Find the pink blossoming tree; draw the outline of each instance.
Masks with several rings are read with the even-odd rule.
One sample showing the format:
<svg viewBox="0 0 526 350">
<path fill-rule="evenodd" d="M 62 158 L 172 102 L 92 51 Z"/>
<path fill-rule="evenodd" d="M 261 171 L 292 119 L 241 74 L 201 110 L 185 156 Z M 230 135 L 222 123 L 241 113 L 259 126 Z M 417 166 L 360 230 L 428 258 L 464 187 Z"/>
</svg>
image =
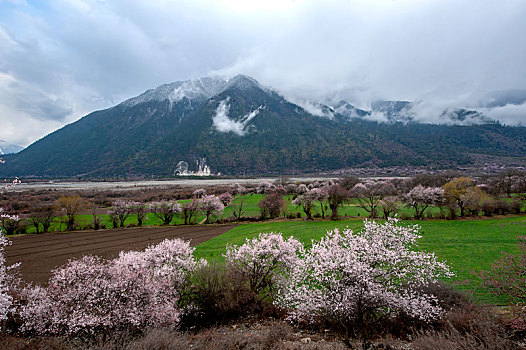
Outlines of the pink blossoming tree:
<svg viewBox="0 0 526 350">
<path fill-rule="evenodd" d="M 262 194 L 266 194 L 271 192 L 276 186 L 267 181 L 263 181 L 259 183 L 256 189 L 256 192 Z"/>
<path fill-rule="evenodd" d="M 120 199 L 113 202 L 111 211 L 109 213 L 110 216 L 114 216 L 122 228 L 123 226 L 124 228 L 126 219 L 132 214 L 135 206 L 136 206 L 136 202 L 131 201 L 127 200 L 122 200 Z"/>
<path fill-rule="evenodd" d="M 250 284 L 250 288 L 256 295 L 260 295 L 261 300 L 268 296 L 273 295 L 289 276 L 291 270 L 299 264 L 300 255 L 303 253 L 303 247 L 301 243 L 292 237 L 284 239 L 281 233 L 260 233 L 259 236 L 250 240 L 247 238 L 244 244 L 240 246 L 232 245 L 228 245 L 224 256 L 227 264 L 239 272 L 247 278 Z"/>
<path fill-rule="evenodd" d="M 95 334 L 104 334 L 110 331 L 144 329 L 148 327 L 157 327 L 176 326 L 180 319 L 181 313 L 178 306 L 178 291 L 185 279 L 200 264 L 193 258 L 193 250 L 188 243 L 178 239 L 164 241 L 158 245 L 149 247 L 143 252 L 133 252 L 121 253 L 117 259 L 106 261 L 98 257 L 86 256 L 78 260 L 73 260 L 54 271 L 47 287 L 35 286 L 25 290 L 26 305 L 21 308 L 20 314 L 24 322 L 22 330 L 39 334 L 54 334 L 80 336 L 89 336 Z"/>
<path fill-rule="evenodd" d="M 233 199 L 231 194 L 229 192 L 225 192 L 218 196 L 218 197 L 225 207 L 231 205 Z"/>
<path fill-rule="evenodd" d="M 356 184 L 351 191 L 353 196 L 357 198 L 359 202 L 359 206 L 368 212 L 371 218 L 376 218 L 378 214 L 378 207 L 380 204 L 380 202 L 384 197 L 396 194 L 396 191 L 393 184 L 389 181 L 381 181 L 365 180 L 364 182 Z"/>
<path fill-rule="evenodd" d="M 19 265 L 6 266 L 6 263 L 4 253 L 4 247 L 9 245 L 10 243 L 4 235 L 4 231 L 2 226 L 0 223 L 0 323 L 7 318 L 8 313 L 12 307 L 13 299 L 10 293 L 9 282 L 9 270 L 17 267 Z M 18 221 L 19 217 L 10 215 L 4 212 L 3 208 L 0 208 L 0 222 L 1 224 L 5 220 Z M 22 182 L 17 178 L 10 183 L 4 186 L 4 191 Z M 6 162 L 0 158 L 0 165 Z"/>
<path fill-rule="evenodd" d="M 5 261 L 4 251 L 4 247 L 9 245 L 10 242 L 4 237 L 4 235 L 1 225 L 0 228 L 0 323 L 7 318 L 7 315 L 11 308 L 12 304 L 12 297 L 9 293 L 8 275 L 9 267 L 6 266 Z M 0 212 L 0 216 L 6 216 L 8 215 Z"/>
<path fill-rule="evenodd" d="M 201 188 L 200 189 L 196 189 L 193 193 L 193 197 L 196 198 L 201 198 L 206 195 L 206 190 Z"/>
</svg>

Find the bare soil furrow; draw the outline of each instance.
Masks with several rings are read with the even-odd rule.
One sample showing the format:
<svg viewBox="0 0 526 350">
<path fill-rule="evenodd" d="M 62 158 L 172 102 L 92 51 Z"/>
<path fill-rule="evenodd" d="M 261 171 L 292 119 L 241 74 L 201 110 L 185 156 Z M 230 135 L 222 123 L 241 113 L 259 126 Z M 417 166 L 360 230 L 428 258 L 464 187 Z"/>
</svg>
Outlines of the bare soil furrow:
<svg viewBox="0 0 526 350">
<path fill-rule="evenodd" d="M 34 241 L 32 245 L 27 245 L 23 247 L 17 246 L 15 241 L 7 253 L 6 251 L 6 256 L 15 257 L 27 254 L 32 254 L 36 251 L 40 252 L 53 251 L 67 247 L 84 246 L 94 244 L 118 242 L 124 240 L 129 241 L 134 239 L 140 241 L 142 241 L 146 230 L 125 232 L 127 230 L 121 230 L 112 235 L 106 234 L 109 231 L 100 232 L 100 235 L 96 236 L 91 236 L 87 238 L 81 237 L 67 237 L 64 234 L 64 239 L 60 240 L 55 240 L 52 244 L 48 244 L 45 237 L 39 241 Z M 171 228 L 152 232 L 148 231 L 148 239 L 152 239 L 156 237 L 162 237 L 180 232 L 173 227 Z M 181 234 L 182 237 L 191 233 L 207 232 L 208 228 L 194 227 L 190 227 Z"/>
<path fill-rule="evenodd" d="M 208 233 L 206 229 L 192 232 L 192 239 L 187 239 L 188 233 L 180 233 L 176 231 L 167 231 L 151 235 L 145 240 L 141 237 L 127 237 L 124 245 L 122 239 L 110 239 L 98 241 L 91 241 L 86 243 L 72 244 L 67 244 L 58 246 L 54 249 L 44 249 L 36 251 L 26 251 L 22 253 L 13 254 L 13 252 L 6 254 L 6 258 L 18 259 L 25 256 L 40 257 L 55 257 L 76 255 L 78 253 L 83 253 L 87 251 L 113 251 L 117 248 L 120 250 L 140 250 L 144 249 L 149 245 L 159 243 L 166 238 L 180 238 L 189 240 L 195 245 L 200 243 L 215 236 Z M 124 249 L 124 247 L 132 247 L 129 249 Z M 89 253 L 97 255 L 97 253 Z"/>
<path fill-rule="evenodd" d="M 36 244 L 43 246 L 72 241 L 99 240 L 101 236 L 107 236 L 116 237 L 120 235 L 129 235 L 149 233 L 152 227 L 146 227 L 142 228 L 137 228 L 91 231 L 78 231 L 55 233 L 57 232 L 36 235 L 36 234 L 27 235 L 14 237 L 10 239 L 13 243 L 12 250 L 27 249 L 32 249 Z M 172 226 L 170 227 L 156 227 L 157 232 L 167 232 L 179 228 Z"/>
<path fill-rule="evenodd" d="M 97 255 L 107 259 L 117 257 L 120 251 L 141 250 L 152 244 L 156 244 L 167 238 L 179 238 L 190 240 L 192 245 L 196 245 L 225 232 L 231 229 L 234 225 L 186 226 L 156 227 L 121 229 L 102 231 L 77 231 L 69 233 L 52 233 L 11 238 L 12 244 L 5 249 L 7 264 L 21 263 L 19 270 L 22 278 L 28 282 L 45 284 L 49 278 L 51 271 L 71 259 L 79 258 L 85 255 Z"/>
</svg>

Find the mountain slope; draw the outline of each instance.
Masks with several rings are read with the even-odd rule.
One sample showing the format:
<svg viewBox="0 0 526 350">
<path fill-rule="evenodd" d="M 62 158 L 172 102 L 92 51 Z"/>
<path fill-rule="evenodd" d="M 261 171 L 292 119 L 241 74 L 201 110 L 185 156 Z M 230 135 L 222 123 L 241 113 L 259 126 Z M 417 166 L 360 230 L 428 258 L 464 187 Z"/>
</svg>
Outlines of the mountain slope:
<svg viewBox="0 0 526 350">
<path fill-rule="evenodd" d="M 177 163 L 182 160 L 195 165 L 194 159 L 205 157 L 213 172 L 236 175 L 243 174 L 295 173 L 334 170 L 353 166 L 426 165 L 446 167 L 470 164 L 479 155 L 526 158 L 526 127 L 506 127 L 495 123 L 466 126 L 418 124 L 406 118 L 409 102 L 384 101 L 374 104 L 372 112 L 361 110 L 344 101 L 333 107 L 322 106 L 325 113 L 314 115 L 247 76 L 238 76 L 231 79 L 205 78 L 163 85 L 106 110 L 94 112 L 36 142 L 18 154 L 10 157 L 0 169 L 0 176 L 80 176 L 95 177 L 121 175 L 172 175 Z M 372 113 L 383 113 L 392 117 L 388 123 L 380 123 L 366 119 Z M 469 110 L 457 112 L 458 118 L 476 118 Z"/>
</svg>

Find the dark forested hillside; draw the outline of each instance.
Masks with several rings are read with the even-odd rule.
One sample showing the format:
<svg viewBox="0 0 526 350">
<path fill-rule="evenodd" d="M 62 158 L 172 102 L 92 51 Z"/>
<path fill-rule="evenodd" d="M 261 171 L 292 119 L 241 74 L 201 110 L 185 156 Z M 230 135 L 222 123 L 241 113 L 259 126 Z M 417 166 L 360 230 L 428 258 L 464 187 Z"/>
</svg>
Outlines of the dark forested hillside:
<svg viewBox="0 0 526 350">
<path fill-rule="evenodd" d="M 212 171 L 230 175 L 243 174 L 295 173 L 323 171 L 366 165 L 390 166 L 399 165 L 415 166 L 428 165 L 447 167 L 470 164 L 476 155 L 500 156 L 526 158 L 526 128 L 487 124 L 465 126 L 455 125 L 433 125 L 410 122 L 380 123 L 361 118 L 352 118 L 336 113 L 328 117 L 314 116 L 248 77 L 239 76 L 228 81 L 202 81 L 189 87 L 183 82 L 163 86 L 109 109 L 92 113 L 36 142 L 18 154 L 10 157 L 0 170 L 0 176 L 34 176 L 41 177 L 84 176 L 95 177 L 119 175 L 172 175 L 177 163 L 182 160 L 192 165 L 195 159 L 205 157 Z"/>
</svg>

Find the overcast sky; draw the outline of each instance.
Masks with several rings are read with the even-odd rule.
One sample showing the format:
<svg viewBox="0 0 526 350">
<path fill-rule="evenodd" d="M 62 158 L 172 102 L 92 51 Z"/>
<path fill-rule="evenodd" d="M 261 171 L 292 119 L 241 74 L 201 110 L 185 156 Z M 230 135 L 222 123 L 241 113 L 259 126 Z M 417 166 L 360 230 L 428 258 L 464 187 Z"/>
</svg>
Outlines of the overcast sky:
<svg viewBox="0 0 526 350">
<path fill-rule="evenodd" d="M 142 0 L 56 0 L 50 1 L 0 0 L 0 139 L 25 146 L 66 124 L 72 122 L 94 110 L 106 108 L 164 83 L 213 74 L 235 75 L 241 73 L 249 75 L 288 96 L 329 102 L 344 99 L 365 109 L 371 101 L 380 99 L 421 101 L 421 111 L 454 106 L 484 107 L 487 114 L 509 124 L 526 122 L 525 90 L 526 86 L 526 0 L 364 0 L 360 1 L 268 0 Z"/>
</svg>

